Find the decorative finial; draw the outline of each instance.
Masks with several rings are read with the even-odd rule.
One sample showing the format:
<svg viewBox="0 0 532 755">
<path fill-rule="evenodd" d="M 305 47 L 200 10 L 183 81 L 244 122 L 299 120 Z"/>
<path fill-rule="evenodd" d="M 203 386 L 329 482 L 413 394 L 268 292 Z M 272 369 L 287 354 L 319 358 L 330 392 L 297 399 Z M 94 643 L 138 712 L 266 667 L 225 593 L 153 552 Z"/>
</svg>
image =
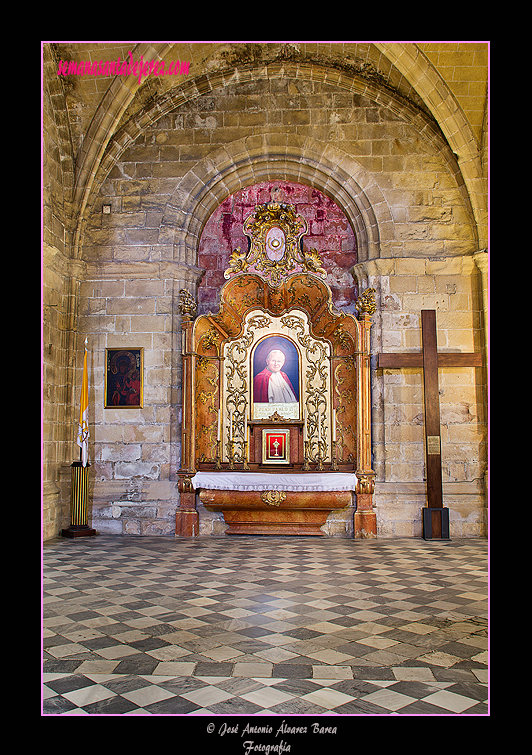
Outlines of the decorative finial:
<svg viewBox="0 0 532 755">
<path fill-rule="evenodd" d="M 365 313 L 371 316 L 375 313 L 376 309 L 376 303 L 375 296 L 376 290 L 373 288 L 367 288 L 357 300 L 355 304 L 359 314 Z"/>
<path fill-rule="evenodd" d="M 197 305 L 195 300 L 193 296 L 185 289 L 181 289 L 180 294 L 179 309 L 182 316 L 187 319 L 192 319 L 196 316 L 197 310 Z"/>
</svg>

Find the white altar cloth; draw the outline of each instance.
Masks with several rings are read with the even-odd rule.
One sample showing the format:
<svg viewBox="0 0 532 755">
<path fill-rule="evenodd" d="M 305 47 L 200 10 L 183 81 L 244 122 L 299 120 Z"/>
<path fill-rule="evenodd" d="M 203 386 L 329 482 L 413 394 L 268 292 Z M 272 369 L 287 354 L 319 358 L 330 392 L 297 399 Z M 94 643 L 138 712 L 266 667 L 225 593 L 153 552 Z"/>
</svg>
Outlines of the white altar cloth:
<svg viewBox="0 0 532 755">
<path fill-rule="evenodd" d="M 357 479 L 355 473 L 340 473 L 334 472 L 298 474 L 239 473 L 213 472 L 197 472 L 191 481 L 194 489 L 208 489 L 257 491 L 272 490 L 295 491 L 352 491 L 356 489 Z"/>
</svg>

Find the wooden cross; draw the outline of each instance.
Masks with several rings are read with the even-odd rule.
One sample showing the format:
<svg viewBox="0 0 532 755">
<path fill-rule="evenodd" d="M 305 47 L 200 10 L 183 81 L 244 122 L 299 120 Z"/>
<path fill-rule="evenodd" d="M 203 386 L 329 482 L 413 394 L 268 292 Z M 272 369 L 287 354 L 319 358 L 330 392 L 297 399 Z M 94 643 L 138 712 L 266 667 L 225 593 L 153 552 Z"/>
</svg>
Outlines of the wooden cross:
<svg viewBox="0 0 532 755">
<path fill-rule="evenodd" d="M 423 539 L 449 539 L 449 514 L 443 503 L 441 457 L 441 442 L 438 373 L 438 368 L 471 366 L 482 367 L 482 355 L 478 353 L 437 353 L 436 310 L 421 310 L 422 336 L 422 353 L 398 353 L 378 354 L 377 367 L 386 369 L 419 368 L 423 369 L 426 461 L 427 507 L 423 509 Z"/>
</svg>

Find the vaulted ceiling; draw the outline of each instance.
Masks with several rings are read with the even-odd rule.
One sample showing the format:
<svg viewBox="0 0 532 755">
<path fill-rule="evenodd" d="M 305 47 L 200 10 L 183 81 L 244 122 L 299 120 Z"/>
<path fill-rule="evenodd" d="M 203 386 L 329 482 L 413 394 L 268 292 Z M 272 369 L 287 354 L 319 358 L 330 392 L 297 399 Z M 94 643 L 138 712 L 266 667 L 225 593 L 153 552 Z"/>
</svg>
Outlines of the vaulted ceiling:
<svg viewBox="0 0 532 755">
<path fill-rule="evenodd" d="M 58 151 L 64 205 L 61 209 L 73 235 L 73 247 L 91 197 L 120 153 L 132 142 L 145 126 L 164 114 L 165 110 L 215 88 L 290 71 L 298 77 L 324 81 L 368 96 L 409 113 L 413 122 L 419 120 L 419 128 L 438 131 L 456 158 L 476 221 L 480 241 L 486 242 L 487 210 L 486 145 L 488 102 L 488 43 L 396 43 L 392 42 L 350 43 L 264 43 L 234 42 L 134 43 L 49 42 L 43 44 L 44 109 L 54 126 L 54 149 Z M 106 75 L 105 62 L 114 62 L 116 67 L 137 62 L 162 62 L 180 74 L 142 76 L 131 67 L 129 75 Z M 57 75 L 63 62 L 98 64 L 104 75 Z"/>
</svg>

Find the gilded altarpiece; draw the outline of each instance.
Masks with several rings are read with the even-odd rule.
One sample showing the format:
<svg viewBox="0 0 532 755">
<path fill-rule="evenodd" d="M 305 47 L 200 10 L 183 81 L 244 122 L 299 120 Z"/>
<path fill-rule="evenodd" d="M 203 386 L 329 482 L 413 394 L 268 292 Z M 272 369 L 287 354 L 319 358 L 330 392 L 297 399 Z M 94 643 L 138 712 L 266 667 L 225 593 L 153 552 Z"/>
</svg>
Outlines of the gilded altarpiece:
<svg viewBox="0 0 532 755">
<path fill-rule="evenodd" d="M 182 463 L 179 472 L 180 507 L 176 516 L 176 535 L 185 536 L 199 535 L 196 495 L 208 509 L 222 512 L 230 534 L 323 535 L 322 527 L 332 510 L 351 508 L 356 501 L 353 530 L 355 538 L 376 537 L 376 519 L 372 503 L 374 474 L 371 468 L 369 335 L 375 304 L 372 289 L 367 289 L 357 302 L 357 316 L 335 310 L 317 251 L 304 252 L 301 241 L 308 227 L 292 206 L 273 202 L 257 207 L 244 223 L 244 232 L 251 238 L 248 252 L 234 251 L 217 313 L 195 317 L 196 304 L 190 293 L 182 290 L 181 307 L 183 335 L 183 398 Z"/>
</svg>

